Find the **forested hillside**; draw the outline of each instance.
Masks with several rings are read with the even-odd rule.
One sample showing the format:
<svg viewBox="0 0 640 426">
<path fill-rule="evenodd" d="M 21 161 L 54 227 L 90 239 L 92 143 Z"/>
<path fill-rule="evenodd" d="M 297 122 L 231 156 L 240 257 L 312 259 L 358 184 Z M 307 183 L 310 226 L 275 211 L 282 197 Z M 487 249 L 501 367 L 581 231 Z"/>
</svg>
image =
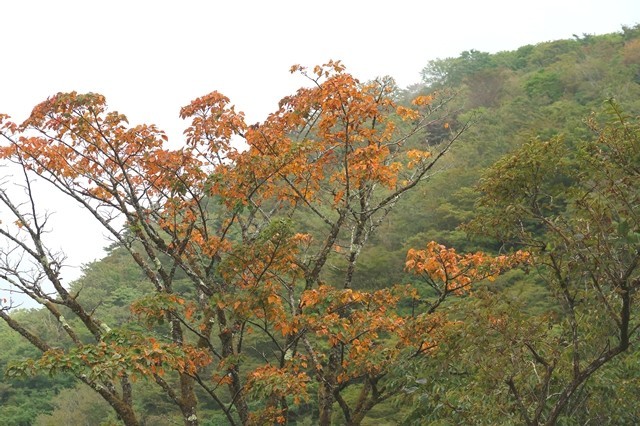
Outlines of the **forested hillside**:
<svg viewBox="0 0 640 426">
<path fill-rule="evenodd" d="M 180 110 L 186 126 L 184 150 L 164 150 L 162 132 L 153 126 L 129 127 L 123 117 L 107 110 L 100 95 L 59 94 L 39 105 L 23 126 L 0 115 L 4 159 L 46 180 L 91 211 L 115 240 L 103 260 L 87 265 L 81 278 L 66 287 L 60 282 L 57 254 L 46 249 L 43 217 L 1 192 L 0 199 L 16 221 L 3 227 L 2 289 L 11 284 L 44 306 L 27 310 L 13 307 L 8 293 L 0 293 L 0 421 L 3 425 L 118 424 L 172 425 L 269 424 L 480 424 L 530 425 L 637 424 L 640 420 L 640 362 L 637 295 L 640 275 L 640 26 L 605 35 L 584 35 L 493 54 L 471 50 L 452 58 L 429 60 L 417 85 L 402 90 L 389 78 L 360 83 L 335 62 L 313 69 L 292 69 L 309 77 L 310 85 L 287 98 L 265 122 L 249 126 L 222 94 L 206 95 Z M 126 223 L 124 230 L 111 228 L 118 220 Z M 232 146 L 243 139 L 246 150 Z"/>
</svg>

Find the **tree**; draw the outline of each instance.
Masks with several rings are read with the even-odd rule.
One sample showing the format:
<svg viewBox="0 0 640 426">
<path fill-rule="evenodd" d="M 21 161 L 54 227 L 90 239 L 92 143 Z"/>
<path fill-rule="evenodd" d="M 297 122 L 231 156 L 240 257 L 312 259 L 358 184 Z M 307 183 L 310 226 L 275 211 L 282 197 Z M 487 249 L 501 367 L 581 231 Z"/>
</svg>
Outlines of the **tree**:
<svg viewBox="0 0 640 426">
<path fill-rule="evenodd" d="M 71 373 L 103 397 L 126 425 L 138 424 L 133 381 L 143 377 L 156 384 L 179 409 L 186 426 L 199 424 L 198 398 L 209 398 L 224 414 L 230 425 L 288 421 L 316 389 L 315 411 L 321 425 L 330 423 L 336 403 L 348 424 L 359 424 L 372 407 L 403 389 L 400 381 L 387 381 L 397 367 L 437 348 L 437 331 L 448 323 L 435 309 L 450 295 L 461 294 L 474 282 L 526 260 L 522 254 L 494 259 L 480 253 L 461 258 L 437 245 L 410 253 L 408 267 L 427 278 L 436 296 L 427 300 L 413 287 L 397 287 L 373 291 L 354 290 L 354 277 L 362 247 L 403 195 L 430 177 L 437 163 L 466 127 L 452 130 L 447 122 L 446 97 L 418 96 L 411 106 L 395 105 L 392 79 L 360 83 L 337 61 L 310 70 L 295 65 L 291 70 L 307 77 L 311 85 L 282 100 L 278 109 L 263 122 L 249 126 L 224 95 L 214 92 L 197 99 L 181 110 L 180 116 L 188 121 L 185 146 L 175 151 L 163 147 L 167 136 L 153 125 L 129 126 L 125 115 L 108 111 L 103 95 L 60 93 L 39 104 L 21 126 L 2 116 L 2 134 L 9 144 L 2 149 L 2 158 L 20 168 L 26 196 L 23 203 L 2 189 L 0 200 L 15 219 L 0 229 L 0 234 L 12 247 L 0 263 L 3 279 L 40 304 L 59 322 L 67 337 L 66 345 L 55 347 L 15 319 L 8 303 L 0 309 L 1 319 L 44 353 L 41 358 L 12 367 L 13 374 L 42 371 Z M 70 292 L 59 279 L 64 257 L 46 247 L 47 216 L 42 214 L 31 187 L 36 176 L 90 212 L 122 250 L 126 250 L 154 289 L 132 304 L 132 310 L 147 327 L 106 325 L 77 293 Z M 403 148 L 409 138 L 427 138 L 423 129 L 440 124 L 451 136 L 431 151 Z M 310 230 L 303 227 L 299 215 L 313 216 L 320 225 Z M 407 131 L 400 134 L 395 123 L 402 121 Z M 329 279 L 328 269 L 336 264 L 339 270 Z"/>
<path fill-rule="evenodd" d="M 482 194 L 478 216 L 468 229 L 493 235 L 508 245 L 524 246 L 533 253 L 533 263 L 539 271 L 556 303 L 550 311 L 542 315 L 524 315 L 504 304 L 485 305 L 479 322 L 485 323 L 490 331 L 484 333 L 483 341 L 499 335 L 503 342 L 494 356 L 503 359 L 498 370 L 487 366 L 485 374 L 509 392 L 513 408 L 527 425 L 556 424 L 562 416 L 575 417 L 588 402 L 587 382 L 600 370 L 634 347 L 640 325 L 637 318 L 637 291 L 640 286 L 640 193 L 637 186 L 640 176 L 640 137 L 637 119 L 625 116 L 617 104 L 609 100 L 610 114 L 604 117 L 594 116 L 587 122 L 596 139 L 572 145 L 560 137 L 546 141 L 534 140 L 500 161 L 486 174 L 480 185 Z M 584 423 L 598 419 L 585 413 Z M 638 413 L 628 412 L 629 419 Z"/>
<path fill-rule="evenodd" d="M 62 390 L 52 401 L 56 409 L 50 414 L 39 414 L 35 420 L 34 424 L 41 426 L 58 425 L 62 424 L 69 425 L 104 425 L 113 424 L 113 419 L 109 419 L 109 415 L 112 411 L 109 406 L 96 392 L 87 392 L 85 385 L 79 385 L 83 387 Z"/>
<path fill-rule="evenodd" d="M 492 57 L 489 53 L 473 50 L 462 52 L 458 58 L 439 59 L 430 61 L 426 67 L 421 72 L 423 82 L 431 87 L 437 87 L 451 85 L 459 85 L 466 79 L 481 71 L 486 71 L 496 67 Z"/>
</svg>

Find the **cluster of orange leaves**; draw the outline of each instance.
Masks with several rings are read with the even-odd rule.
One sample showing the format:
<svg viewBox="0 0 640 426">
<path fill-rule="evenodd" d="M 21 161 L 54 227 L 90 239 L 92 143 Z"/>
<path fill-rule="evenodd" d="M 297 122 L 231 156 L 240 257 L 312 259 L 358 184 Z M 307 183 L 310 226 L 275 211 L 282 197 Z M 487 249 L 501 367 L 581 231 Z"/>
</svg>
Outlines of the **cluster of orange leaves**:
<svg viewBox="0 0 640 426">
<path fill-rule="evenodd" d="M 249 373 L 249 379 L 246 386 L 253 392 L 258 393 L 264 393 L 267 395 L 275 395 L 279 397 L 293 396 L 294 403 L 298 404 L 303 400 L 307 399 L 308 395 L 307 390 L 308 376 L 303 372 L 288 368 L 289 367 L 281 368 L 268 364 L 256 369 Z"/>
<path fill-rule="evenodd" d="M 281 368 L 268 364 L 258 368 L 250 372 L 246 383 L 247 391 L 260 399 L 276 399 L 292 397 L 293 403 L 297 405 L 309 398 L 307 385 L 310 380 L 308 375 L 300 368 L 306 368 L 306 362 L 302 361 L 297 363 L 293 362 L 288 362 L 286 366 Z M 286 422 L 285 413 L 285 409 L 268 404 L 265 408 L 252 412 L 249 424 L 260 425 L 270 423 L 282 424 Z"/>
<path fill-rule="evenodd" d="M 89 379 L 94 380 L 107 378 L 111 379 L 127 374 L 133 382 L 139 377 L 147 377 L 155 375 L 163 376 L 166 371 L 177 371 L 181 373 L 193 374 L 211 363 L 211 356 L 207 351 L 187 344 L 177 344 L 159 341 L 153 338 L 147 338 L 137 334 L 130 333 L 125 336 L 110 336 L 94 345 L 86 345 L 73 348 L 66 352 L 60 349 L 55 349 L 45 352 L 40 359 L 31 363 L 31 368 L 35 371 L 71 371 L 77 374 L 85 374 Z"/>
<path fill-rule="evenodd" d="M 531 259 L 529 252 L 518 251 L 510 255 L 490 256 L 480 252 L 459 255 L 453 248 L 449 248 L 432 241 L 427 244 L 426 248 L 421 250 L 409 249 L 405 266 L 406 270 L 435 282 L 441 282 L 444 286 L 443 290 L 457 294 L 461 294 L 469 290 L 471 284 L 486 279 L 492 281 L 500 274 L 518 265 L 524 265 L 529 263 Z"/>
<path fill-rule="evenodd" d="M 371 292 L 348 289 L 339 289 L 329 286 L 320 286 L 319 288 L 304 292 L 301 299 L 302 314 L 299 319 L 300 326 L 314 333 L 318 338 L 326 339 L 331 347 L 341 346 L 344 357 L 336 376 L 339 383 L 365 376 L 376 376 L 392 366 L 404 354 L 425 352 L 435 346 L 435 342 L 439 336 L 437 330 L 447 322 L 443 317 L 437 314 L 426 314 L 408 315 L 399 313 L 398 306 L 402 300 L 413 300 L 418 298 L 416 289 L 410 286 L 398 286 Z M 388 345 L 390 336 L 395 336 L 394 343 Z M 315 365 L 317 371 L 323 371 L 323 365 Z"/>
<path fill-rule="evenodd" d="M 138 317 L 145 320 L 149 325 L 153 325 L 159 321 L 164 320 L 169 313 L 178 313 L 188 321 L 192 319 L 197 310 L 196 306 L 192 301 L 188 301 L 181 297 L 175 294 L 163 293 L 152 293 L 133 302 L 130 308 L 132 313 Z"/>
<path fill-rule="evenodd" d="M 233 285 L 236 291 L 220 295 L 216 303 L 219 308 L 231 309 L 235 318 L 250 319 L 260 319 L 272 324 L 283 336 L 298 331 L 296 320 L 291 318 L 287 294 L 288 289 L 296 286 L 303 274 L 297 263 L 300 245 L 308 244 L 310 236 L 303 234 L 287 234 L 286 229 L 275 231 L 266 239 L 248 246 L 241 245 L 230 251 L 230 255 L 221 268 L 221 274 L 226 283 Z"/>
<path fill-rule="evenodd" d="M 291 72 L 300 72 L 314 81 L 315 87 L 299 89 L 297 93 L 282 100 L 278 111 L 270 115 L 264 123 L 247 126 L 241 113 L 237 113 L 227 98 L 215 92 L 194 101 L 181 111 L 181 116 L 192 120 L 186 132 L 189 145 L 196 148 L 203 164 L 217 162 L 216 173 L 219 177 L 210 188 L 211 193 L 222 197 L 230 207 L 241 203 L 247 205 L 249 192 L 253 199 L 275 199 L 293 202 L 302 200 L 319 202 L 318 195 L 321 185 L 331 184 L 329 192 L 334 194 L 334 203 L 345 202 L 344 187 L 359 188 L 369 184 L 379 184 L 388 188 L 395 188 L 403 162 L 394 160 L 389 147 L 394 144 L 395 125 L 389 118 L 397 108 L 390 95 L 392 87 L 379 82 L 363 84 L 346 72 L 340 62 L 330 62 L 311 71 L 295 65 Z M 412 116 L 419 116 L 423 107 L 433 100 L 430 96 L 421 96 L 414 102 L 415 108 L 401 107 L 400 111 Z M 230 142 L 234 136 L 243 140 L 249 148 L 240 152 Z M 412 161 L 428 158 L 428 153 L 422 153 Z"/>
</svg>

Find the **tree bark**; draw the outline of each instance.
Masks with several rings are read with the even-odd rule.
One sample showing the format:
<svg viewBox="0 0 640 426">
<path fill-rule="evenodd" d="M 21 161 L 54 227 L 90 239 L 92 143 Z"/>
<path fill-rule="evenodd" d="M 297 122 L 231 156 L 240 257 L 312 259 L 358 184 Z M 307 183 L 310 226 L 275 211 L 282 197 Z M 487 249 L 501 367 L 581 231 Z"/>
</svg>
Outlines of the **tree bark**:
<svg viewBox="0 0 640 426">
<path fill-rule="evenodd" d="M 319 425 L 324 426 L 330 426 L 333 412 L 333 405 L 335 401 L 334 392 L 336 385 L 336 379 L 339 361 L 338 351 L 338 347 L 333 347 L 329 356 L 328 364 L 320 378 L 320 384 L 318 392 L 319 421 Z"/>
</svg>

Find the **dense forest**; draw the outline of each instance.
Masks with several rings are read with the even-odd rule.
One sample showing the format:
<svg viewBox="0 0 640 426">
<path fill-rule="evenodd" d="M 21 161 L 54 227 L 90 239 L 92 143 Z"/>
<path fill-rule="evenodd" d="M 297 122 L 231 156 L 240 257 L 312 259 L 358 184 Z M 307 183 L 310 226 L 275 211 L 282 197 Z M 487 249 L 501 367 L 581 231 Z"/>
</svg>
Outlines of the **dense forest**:
<svg viewBox="0 0 640 426">
<path fill-rule="evenodd" d="M 286 98 L 264 122 L 248 126 L 226 97 L 215 92 L 194 101 L 179 112 L 187 125 L 184 149 L 163 149 L 164 134 L 152 125 L 129 126 L 124 115 L 108 111 L 102 95 L 61 93 L 37 106 L 23 125 L 0 115 L 3 161 L 16 168 L 27 196 L 36 177 L 92 213 L 114 240 L 103 259 L 86 266 L 82 277 L 66 286 L 60 279 L 61 254 L 48 249 L 46 216 L 30 196 L 20 202 L 5 188 L 0 191 L 0 201 L 13 220 L 2 224 L 0 334 L 0 417 L 2 425 L 166 425 L 277 424 L 422 425 L 477 424 L 532 425 L 639 424 L 640 370 L 638 295 L 640 272 L 640 25 L 611 34 L 579 36 L 492 54 L 470 49 L 457 57 L 428 61 L 418 84 L 402 90 L 388 77 L 361 83 L 337 61 L 309 69 L 295 65 L 292 71 L 308 77 L 309 86 Z M 14 307 L 9 287 L 40 303 L 37 309 Z"/>
</svg>

